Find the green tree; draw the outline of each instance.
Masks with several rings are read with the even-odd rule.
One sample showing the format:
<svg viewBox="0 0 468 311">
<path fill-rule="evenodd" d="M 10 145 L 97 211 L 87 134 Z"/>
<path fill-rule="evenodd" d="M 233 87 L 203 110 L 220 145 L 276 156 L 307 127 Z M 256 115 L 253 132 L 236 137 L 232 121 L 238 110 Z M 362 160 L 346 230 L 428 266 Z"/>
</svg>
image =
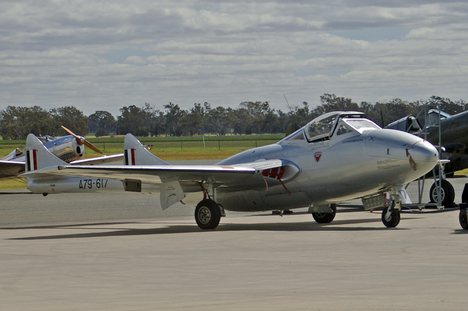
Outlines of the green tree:
<svg viewBox="0 0 468 311">
<path fill-rule="evenodd" d="M 295 131 L 303 126 L 313 119 L 314 114 L 311 113 L 309 106 L 307 102 L 303 102 L 302 107 L 296 106 L 289 107 L 289 111 L 286 115 L 287 121 L 286 126 L 283 126 L 283 131 L 289 134 Z"/>
<path fill-rule="evenodd" d="M 230 110 L 223 107 L 219 106 L 212 109 L 211 108 L 207 111 L 206 120 L 206 130 L 211 133 L 219 135 L 224 135 L 230 131 L 232 126 L 232 119 L 233 114 L 230 113 Z"/>
<path fill-rule="evenodd" d="M 53 135 L 57 128 L 52 117 L 49 112 L 38 106 L 26 107 L 8 106 L 6 109 L 0 112 L 0 132 L 4 140 L 5 139 L 23 139 L 30 133 L 40 136 L 43 135 Z"/>
<path fill-rule="evenodd" d="M 275 117 L 274 112 L 270 107 L 269 102 L 265 101 L 265 102 L 256 101 L 258 102 L 247 101 L 249 102 L 242 102 L 240 105 L 240 109 L 245 109 L 247 113 L 247 118 L 243 121 L 247 123 L 247 133 L 262 133 L 268 130 L 269 121 Z"/>
<path fill-rule="evenodd" d="M 138 107 L 134 105 L 127 106 L 120 108 L 121 115 L 117 119 L 117 134 L 124 134 L 131 133 L 137 136 L 146 136 L 150 135 L 154 132 L 154 128 L 155 116 L 157 112 L 151 107 L 149 103 L 145 103 L 144 107 Z"/>
<path fill-rule="evenodd" d="M 88 129 L 95 134 L 96 137 L 109 135 L 111 133 L 115 132 L 116 120 L 113 115 L 109 112 L 105 111 L 97 111 L 88 117 Z"/>
<path fill-rule="evenodd" d="M 462 100 L 462 102 L 454 102 L 448 98 L 445 98 L 437 96 L 431 96 L 426 102 L 428 110 L 429 109 L 437 109 L 439 106 L 442 111 L 443 111 L 450 114 L 456 114 L 461 112 L 465 110 L 465 104 Z"/>
<path fill-rule="evenodd" d="M 186 116 L 187 112 L 183 110 L 176 104 L 170 103 L 164 106 L 166 111 L 165 116 L 165 122 L 166 130 L 168 135 L 179 136 L 183 133 L 183 129 L 182 125 L 187 123 L 183 121 Z"/>
<path fill-rule="evenodd" d="M 232 122 L 232 129 L 235 134 L 251 134 L 252 130 L 250 126 L 251 120 L 250 122 L 250 117 L 249 113 L 247 109 L 241 107 L 241 108 L 236 109 L 236 110 L 229 108 L 228 115 L 229 120 Z"/>
<path fill-rule="evenodd" d="M 322 104 L 315 109 L 314 112 L 315 115 L 320 115 L 328 112 L 335 111 L 358 111 L 359 107 L 357 103 L 353 102 L 352 99 L 343 97 L 338 97 L 334 94 L 326 93 L 319 97 Z"/>
<path fill-rule="evenodd" d="M 186 116 L 186 126 L 185 126 L 189 133 L 189 135 L 200 134 L 205 134 L 205 120 L 207 111 L 211 109 L 210 103 L 205 102 L 203 105 L 199 103 L 194 103 L 194 105 Z"/>
<path fill-rule="evenodd" d="M 50 113 L 53 119 L 56 126 L 55 134 L 59 135 L 63 134 L 63 130 L 59 128 L 61 124 L 79 135 L 84 135 L 88 133 L 88 128 L 87 117 L 79 110 L 73 106 L 65 106 L 63 107 L 55 108 L 50 110 Z"/>
<path fill-rule="evenodd" d="M 365 111 L 369 119 L 373 120 L 374 122 L 383 127 L 394 121 L 409 115 L 416 115 L 420 109 L 418 102 L 411 103 L 398 98 L 396 98 L 386 102 L 378 102 L 371 108 L 369 107 L 368 111 Z"/>
</svg>

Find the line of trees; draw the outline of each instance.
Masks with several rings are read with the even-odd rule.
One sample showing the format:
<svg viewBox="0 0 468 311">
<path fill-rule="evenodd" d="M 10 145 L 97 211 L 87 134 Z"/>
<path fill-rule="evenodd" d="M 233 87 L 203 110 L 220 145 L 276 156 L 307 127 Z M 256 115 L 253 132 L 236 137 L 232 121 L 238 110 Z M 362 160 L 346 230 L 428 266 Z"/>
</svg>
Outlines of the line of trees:
<svg viewBox="0 0 468 311">
<path fill-rule="evenodd" d="M 287 111 L 271 108 L 269 102 L 255 101 L 241 102 L 238 108 L 213 107 L 208 103 L 194 103 L 192 108 L 185 110 L 178 105 L 173 103 L 165 104 L 161 110 L 147 103 L 140 107 L 133 105 L 120 108 L 120 115 L 116 118 L 110 113 L 106 111 L 98 111 L 88 116 L 74 106 L 66 106 L 52 109 L 48 111 L 38 106 L 28 107 L 9 106 L 0 112 L 0 135 L 5 139 L 24 139 L 29 132 L 38 135 L 64 135 L 59 125 L 64 125 L 77 133 L 84 135 L 92 132 L 97 136 L 132 133 L 138 136 L 148 136 L 169 135 L 173 136 L 211 134 L 221 135 L 230 134 L 274 133 L 289 133 L 299 128 L 314 118 L 324 113 L 339 110 L 349 110 L 365 112 L 370 119 L 382 126 L 409 114 L 416 115 L 422 111 L 424 106 L 426 109 L 439 107 L 447 113 L 454 114 L 464 111 L 468 108 L 468 103 L 462 100 L 454 101 L 447 98 L 433 96 L 426 100 L 420 100 L 411 102 L 396 98 L 390 101 L 373 103 L 364 102 L 358 103 L 349 98 L 336 96 L 335 94 L 323 94 L 320 98 L 320 105 L 312 109 L 306 101 L 297 106 L 287 107 Z"/>
</svg>

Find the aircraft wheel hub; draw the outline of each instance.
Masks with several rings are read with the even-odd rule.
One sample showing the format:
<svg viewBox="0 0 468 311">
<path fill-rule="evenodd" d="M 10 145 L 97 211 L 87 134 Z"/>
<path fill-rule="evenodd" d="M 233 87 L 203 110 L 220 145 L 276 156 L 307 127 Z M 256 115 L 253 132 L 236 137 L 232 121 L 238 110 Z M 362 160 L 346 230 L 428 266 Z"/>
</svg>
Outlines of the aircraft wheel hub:
<svg viewBox="0 0 468 311">
<path fill-rule="evenodd" d="M 443 187 L 434 187 L 432 194 L 432 196 L 436 203 L 437 202 L 443 202 L 445 198 L 445 189 L 444 191 Z M 439 201 L 438 195 L 440 190 L 440 199 Z"/>
<path fill-rule="evenodd" d="M 198 212 L 198 218 L 202 224 L 206 224 L 205 225 L 209 223 L 212 217 L 211 212 L 209 208 L 205 206 L 201 206 Z"/>
<path fill-rule="evenodd" d="M 209 200 L 204 200 L 200 202 L 197 206 L 195 210 L 195 219 L 198 225 L 202 229 L 215 229 L 218 225 L 220 221 L 221 215 L 221 211 L 220 207 L 217 203 L 213 201 L 208 199 Z"/>
</svg>

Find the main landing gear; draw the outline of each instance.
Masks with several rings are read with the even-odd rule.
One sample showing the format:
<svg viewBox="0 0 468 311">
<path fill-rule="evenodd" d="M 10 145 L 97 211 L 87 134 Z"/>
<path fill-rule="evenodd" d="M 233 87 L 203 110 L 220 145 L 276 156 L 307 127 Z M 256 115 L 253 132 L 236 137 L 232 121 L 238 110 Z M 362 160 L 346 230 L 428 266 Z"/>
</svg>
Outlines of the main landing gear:
<svg viewBox="0 0 468 311">
<path fill-rule="evenodd" d="M 464 185 L 464 189 L 462 195 L 462 202 L 459 206 L 460 210 L 459 215 L 459 221 L 460 225 L 464 230 L 468 230 L 468 217 L 467 213 L 468 205 L 468 183 Z"/>
<path fill-rule="evenodd" d="M 330 204 L 329 209 L 332 211 L 328 212 L 312 212 L 312 215 L 314 219 L 317 223 L 331 223 L 334 219 L 336 215 L 336 204 Z"/>
<path fill-rule="evenodd" d="M 440 187 L 439 184 L 439 180 L 436 180 L 432 185 L 429 192 L 430 196 L 430 201 L 434 203 L 435 202 L 440 202 L 443 207 L 447 208 L 451 207 L 454 203 L 455 193 L 454 189 L 450 182 L 443 178 L 440 182 Z M 440 194 L 440 201 L 439 198 L 439 192 Z"/>
<path fill-rule="evenodd" d="M 466 207 L 466 205 L 463 209 L 460 204 L 459 221 L 460 225 L 464 230 L 468 230 L 468 221 Z"/>
<path fill-rule="evenodd" d="M 446 180 L 445 167 L 445 163 L 449 161 L 440 160 L 438 165 L 433 169 L 432 174 L 434 178 L 434 182 L 431 187 L 429 193 L 430 198 L 430 202 L 435 203 L 439 206 L 440 205 L 446 208 L 452 207 L 454 205 L 455 193 L 454 189 L 451 183 Z"/>
<path fill-rule="evenodd" d="M 199 202 L 195 210 L 195 219 L 198 225 L 201 229 L 210 230 L 215 229 L 218 225 L 220 221 L 222 214 L 222 208 L 214 201 L 210 199 L 205 199 Z"/>
</svg>

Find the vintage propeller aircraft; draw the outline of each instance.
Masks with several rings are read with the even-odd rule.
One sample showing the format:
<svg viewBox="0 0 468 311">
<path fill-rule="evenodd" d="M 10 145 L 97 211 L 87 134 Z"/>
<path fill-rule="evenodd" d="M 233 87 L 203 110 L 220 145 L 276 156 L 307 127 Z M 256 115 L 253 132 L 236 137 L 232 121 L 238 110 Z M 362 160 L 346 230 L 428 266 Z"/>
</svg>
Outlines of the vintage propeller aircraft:
<svg viewBox="0 0 468 311">
<path fill-rule="evenodd" d="M 45 136 L 39 138 L 47 149 L 56 156 L 66 162 L 73 164 L 99 164 L 117 161 L 121 159 L 124 156 L 122 154 L 118 155 L 104 156 L 87 159 L 81 159 L 84 153 L 86 147 L 98 153 L 103 154 L 103 152 L 83 137 L 76 134 L 64 126 L 61 127 L 70 135 L 58 137 Z M 25 167 L 25 155 L 21 150 L 16 149 L 0 160 L 0 178 L 15 177 L 22 173 Z"/>
<path fill-rule="evenodd" d="M 362 198 L 365 209 L 383 208 L 382 221 L 386 227 L 396 227 L 400 220 L 400 205 L 405 195 L 404 185 L 429 172 L 438 163 L 438 153 L 434 146 L 421 138 L 401 131 L 382 129 L 359 112 L 333 112 L 322 115 L 277 143 L 244 151 L 213 165 L 172 165 L 154 156 L 132 135 L 127 134 L 125 141 L 125 165 L 86 166 L 71 166 L 53 156 L 34 135 L 30 134 L 27 139 L 27 149 L 26 173 L 22 175 L 28 178 L 28 188 L 37 193 L 53 193 L 75 191 L 100 191 L 121 190 L 141 192 L 148 184 L 159 189 L 161 207 L 166 208 L 193 195 L 197 196 L 199 201 L 195 209 L 195 220 L 201 229 L 215 229 L 226 210 L 237 211 L 257 211 L 278 210 L 308 207 L 315 220 L 320 223 L 329 223 L 335 218 L 336 204 L 346 200 Z"/>
<path fill-rule="evenodd" d="M 441 148 L 440 158 L 446 159 L 442 174 L 442 179 L 433 183 L 429 192 L 431 202 L 437 202 L 439 197 L 442 204 L 446 207 L 451 207 L 454 203 L 455 195 L 455 191 L 451 183 L 445 179 L 445 174 L 448 176 L 453 176 L 454 172 L 468 168 L 468 111 L 452 115 L 436 109 L 431 109 L 418 118 L 413 116 L 404 117 L 389 124 L 385 128 L 405 131 L 423 137 L 433 144 Z"/>
</svg>

